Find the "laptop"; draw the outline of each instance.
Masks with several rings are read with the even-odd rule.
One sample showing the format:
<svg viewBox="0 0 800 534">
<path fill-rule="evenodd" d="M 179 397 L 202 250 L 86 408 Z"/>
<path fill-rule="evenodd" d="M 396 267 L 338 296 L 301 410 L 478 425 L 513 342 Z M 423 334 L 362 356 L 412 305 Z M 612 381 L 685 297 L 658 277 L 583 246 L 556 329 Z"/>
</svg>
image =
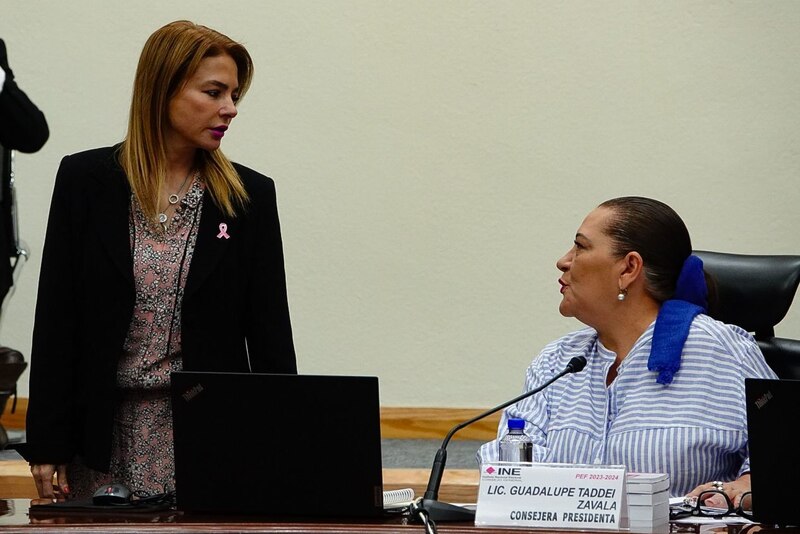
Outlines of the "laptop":
<svg viewBox="0 0 800 534">
<path fill-rule="evenodd" d="M 788 436 L 796 430 L 800 405 L 800 380 L 746 378 L 745 383 L 753 506 L 753 518 L 760 523 L 786 525 L 800 525 L 800 509 L 791 503 L 793 493 L 785 494 L 787 482 L 790 486 L 800 478 L 800 464 L 797 460 L 798 442 Z"/>
<path fill-rule="evenodd" d="M 378 377 L 364 376 L 300 375 L 179 371 L 171 374 L 177 509 L 187 512 L 287 516 L 374 517 L 383 515 L 383 495 Z"/>
</svg>

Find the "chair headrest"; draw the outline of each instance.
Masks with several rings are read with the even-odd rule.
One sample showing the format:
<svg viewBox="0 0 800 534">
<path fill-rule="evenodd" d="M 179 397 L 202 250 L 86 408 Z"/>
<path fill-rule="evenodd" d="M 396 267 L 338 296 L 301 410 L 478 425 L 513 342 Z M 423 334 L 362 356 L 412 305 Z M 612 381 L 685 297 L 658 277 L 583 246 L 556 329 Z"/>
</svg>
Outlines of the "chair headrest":
<svg viewBox="0 0 800 534">
<path fill-rule="evenodd" d="M 714 277 L 717 287 L 717 311 L 711 313 L 715 318 L 724 322 L 734 324 L 754 333 L 757 339 L 764 339 L 774 336 L 774 326 L 784 318 L 790 307 L 800 282 L 800 255 L 752 255 L 725 253 L 697 250 L 693 253 L 703 260 L 704 270 Z"/>
<path fill-rule="evenodd" d="M 767 363 L 781 379 L 789 379 L 800 380 L 800 340 L 776 337 L 769 340 L 761 341 L 757 341 Z"/>
</svg>

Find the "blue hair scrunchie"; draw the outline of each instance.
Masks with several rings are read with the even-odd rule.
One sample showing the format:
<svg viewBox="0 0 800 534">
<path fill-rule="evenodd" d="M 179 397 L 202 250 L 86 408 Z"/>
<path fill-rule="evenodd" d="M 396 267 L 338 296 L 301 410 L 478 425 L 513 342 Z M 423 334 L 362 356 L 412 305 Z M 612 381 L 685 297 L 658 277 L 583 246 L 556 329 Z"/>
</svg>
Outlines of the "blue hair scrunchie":
<svg viewBox="0 0 800 534">
<path fill-rule="evenodd" d="M 650 355 L 648 361 L 648 370 L 658 372 L 657 383 L 665 385 L 671 383 L 674 375 L 680 367 L 683 346 L 688 336 L 690 326 L 695 316 L 707 311 L 708 290 L 706 286 L 702 260 L 694 255 L 690 255 L 685 261 L 679 276 L 673 298 L 663 302 L 655 322 Z"/>
</svg>

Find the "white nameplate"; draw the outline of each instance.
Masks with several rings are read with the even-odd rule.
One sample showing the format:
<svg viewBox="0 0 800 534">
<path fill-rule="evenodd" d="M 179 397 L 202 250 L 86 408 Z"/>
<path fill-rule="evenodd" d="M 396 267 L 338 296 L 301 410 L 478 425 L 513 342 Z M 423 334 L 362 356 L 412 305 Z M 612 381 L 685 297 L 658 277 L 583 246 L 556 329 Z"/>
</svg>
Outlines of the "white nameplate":
<svg viewBox="0 0 800 534">
<path fill-rule="evenodd" d="M 497 462 L 482 465 L 475 524 L 481 526 L 509 526 L 594 529 L 619 529 L 624 496 L 625 466 L 602 466 L 566 464 L 514 463 Z"/>
</svg>

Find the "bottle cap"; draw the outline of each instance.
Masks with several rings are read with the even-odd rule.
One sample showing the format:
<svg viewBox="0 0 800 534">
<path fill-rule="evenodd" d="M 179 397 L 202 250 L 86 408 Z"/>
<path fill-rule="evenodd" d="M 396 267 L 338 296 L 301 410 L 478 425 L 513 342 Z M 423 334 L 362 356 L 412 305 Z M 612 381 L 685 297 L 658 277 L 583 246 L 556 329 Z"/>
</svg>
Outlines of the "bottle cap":
<svg viewBox="0 0 800 534">
<path fill-rule="evenodd" d="M 524 429 L 525 421 L 522 419 L 508 419 L 508 429 Z"/>
</svg>

